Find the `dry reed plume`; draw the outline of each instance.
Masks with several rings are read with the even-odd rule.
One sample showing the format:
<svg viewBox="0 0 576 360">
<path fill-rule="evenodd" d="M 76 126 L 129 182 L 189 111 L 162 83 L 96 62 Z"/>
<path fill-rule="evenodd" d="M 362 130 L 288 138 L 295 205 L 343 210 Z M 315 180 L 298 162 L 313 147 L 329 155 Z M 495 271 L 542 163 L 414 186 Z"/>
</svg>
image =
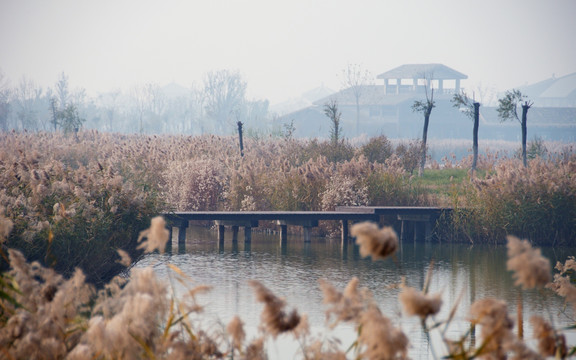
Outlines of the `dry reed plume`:
<svg viewBox="0 0 576 360">
<path fill-rule="evenodd" d="M 507 245 L 508 251 L 508 257 L 507 266 L 508 270 L 514 271 L 514 276 L 516 280 L 516 285 L 522 285 L 524 289 L 529 289 L 537 287 L 541 288 L 547 285 L 552 279 L 550 261 L 541 255 L 540 249 L 533 249 L 528 240 L 521 240 L 513 236 L 508 236 L 508 241 Z"/>
<path fill-rule="evenodd" d="M 395 253 L 398 248 L 398 238 L 396 233 L 392 227 L 385 227 L 380 230 L 376 224 L 368 222 L 361 223 L 355 224 L 351 227 L 351 235 L 356 237 L 356 242 L 360 247 L 360 254 L 364 257 L 371 256 L 373 260 L 385 259 L 387 257 Z"/>
<path fill-rule="evenodd" d="M 534 330 L 534 336 L 538 341 L 538 350 L 541 355 L 546 356 L 555 356 L 561 358 L 565 358 L 567 354 L 568 350 L 567 351 L 565 336 L 562 334 L 558 334 L 549 322 L 539 316 L 532 316 L 530 320 Z"/>
<path fill-rule="evenodd" d="M 284 311 L 284 307 L 286 306 L 286 302 L 276 296 L 267 288 L 259 282 L 251 279 L 250 284 L 254 289 L 257 301 L 264 303 L 264 308 L 261 315 L 263 328 L 275 337 L 282 333 L 293 330 L 300 324 L 300 316 L 296 310 L 294 310 L 289 314 Z"/>
<path fill-rule="evenodd" d="M 408 287 L 404 287 L 402 291 L 399 295 L 399 299 L 407 315 L 411 316 L 416 315 L 423 319 L 431 315 L 434 315 L 438 313 L 442 305 L 442 299 L 440 294 L 428 295 L 414 288 Z"/>
<path fill-rule="evenodd" d="M 558 262 L 555 268 L 559 272 L 554 275 L 554 279 L 552 283 L 548 284 L 547 287 L 555 292 L 562 297 L 568 302 L 572 304 L 573 307 L 576 311 L 576 286 L 574 285 L 576 272 L 576 262 L 573 256 L 567 259 L 564 264 Z"/>
</svg>

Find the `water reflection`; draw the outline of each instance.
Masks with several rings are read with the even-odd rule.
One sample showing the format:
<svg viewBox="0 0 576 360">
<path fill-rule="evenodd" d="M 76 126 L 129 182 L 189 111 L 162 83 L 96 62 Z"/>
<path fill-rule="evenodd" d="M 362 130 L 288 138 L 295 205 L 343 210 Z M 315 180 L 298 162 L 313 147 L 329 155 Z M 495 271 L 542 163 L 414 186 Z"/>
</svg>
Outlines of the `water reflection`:
<svg viewBox="0 0 576 360">
<path fill-rule="evenodd" d="M 404 279 L 407 285 L 419 288 L 423 287 L 428 269 L 433 265 L 433 274 L 429 291 L 442 293 L 444 305 L 437 319 L 445 319 L 453 305 L 460 299 L 456 319 L 447 333 L 455 338 L 468 330 L 467 309 L 476 300 L 487 297 L 494 297 L 505 300 L 509 305 L 509 311 L 513 318 L 521 291 L 514 286 L 512 276 L 506 269 L 506 247 L 478 246 L 405 242 L 394 258 L 376 262 L 361 258 L 356 245 L 342 246 L 339 240 L 315 238 L 309 244 L 298 237 L 290 237 L 283 245 L 279 240 L 279 236 L 253 233 L 251 242 L 245 243 L 242 236 L 235 242 L 228 238 L 222 243 L 218 241 L 216 233 L 204 228 L 189 228 L 185 252 L 173 252 L 167 255 L 152 255 L 142 260 L 137 266 L 153 265 L 160 277 L 169 277 L 165 261 L 174 264 L 190 276 L 196 284 L 210 284 L 214 289 L 200 300 L 205 304 L 208 318 L 226 323 L 237 313 L 255 334 L 262 306 L 256 302 L 247 281 L 251 279 L 259 280 L 278 295 L 284 297 L 290 306 L 308 314 L 310 323 L 314 329 L 324 329 L 325 317 L 321 291 L 318 286 L 318 279 L 325 278 L 339 289 L 343 289 L 352 277 L 359 277 L 360 285 L 371 290 L 382 311 L 407 333 L 412 345 L 410 356 L 414 359 L 426 359 L 430 357 L 431 345 L 427 334 L 423 332 L 417 319 L 403 317 L 397 298 L 399 291 L 396 286 Z M 543 296 L 536 291 L 523 291 L 522 296 L 525 326 L 532 314 L 547 316 L 550 308 L 557 326 L 567 323 L 567 319 L 558 313 L 564 302 L 556 296 Z M 575 249 L 542 248 L 542 252 L 554 264 L 576 253 Z M 280 354 L 293 354 L 283 358 L 293 358 L 296 345 L 281 341 L 272 347 L 272 358 L 278 358 Z M 343 348 L 347 347 L 346 337 L 351 338 L 352 329 L 340 328 L 335 331 L 344 338 Z M 530 328 L 524 329 L 525 337 L 530 338 Z M 441 350 L 440 344 L 434 343 L 437 351 Z M 288 352 L 285 347 L 292 347 Z"/>
</svg>

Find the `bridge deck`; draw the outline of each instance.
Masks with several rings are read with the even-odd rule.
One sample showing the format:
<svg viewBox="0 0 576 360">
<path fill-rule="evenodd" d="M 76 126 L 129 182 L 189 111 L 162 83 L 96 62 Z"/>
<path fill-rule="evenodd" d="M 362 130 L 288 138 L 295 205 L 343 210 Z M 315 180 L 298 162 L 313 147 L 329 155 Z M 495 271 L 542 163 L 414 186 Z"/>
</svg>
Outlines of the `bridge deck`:
<svg viewBox="0 0 576 360">
<path fill-rule="evenodd" d="M 209 211 L 187 212 L 177 212 L 164 214 L 168 219 L 189 221 L 190 220 L 211 220 L 234 221 L 272 220 L 294 221 L 315 220 L 370 220 L 377 221 L 380 216 L 370 209 L 356 212 L 346 211 Z"/>
<path fill-rule="evenodd" d="M 184 243 L 185 229 L 190 221 L 214 221 L 218 225 L 219 233 L 218 237 L 221 243 L 224 239 L 224 226 L 232 226 L 234 239 L 237 235 L 238 227 L 244 227 L 246 241 L 250 241 L 251 227 L 257 227 L 259 220 L 276 221 L 281 229 L 281 241 L 286 241 L 288 225 L 303 226 L 305 240 L 310 241 L 310 228 L 318 225 L 318 221 L 323 220 L 341 221 L 342 239 L 344 245 L 348 240 L 348 221 L 368 221 L 379 222 L 382 216 L 393 216 L 402 222 L 401 238 L 403 238 L 405 225 L 417 223 L 424 225 L 425 238 L 430 238 L 433 226 L 440 215 L 451 212 L 452 208 L 426 207 L 406 207 L 348 206 L 336 207 L 336 211 L 201 211 L 164 213 L 165 218 L 174 226 L 179 228 L 178 244 Z"/>
<path fill-rule="evenodd" d="M 336 211 L 203 211 L 181 212 L 165 213 L 166 218 L 175 221 L 206 220 L 237 221 L 274 220 L 292 221 L 315 220 L 366 220 L 379 221 L 380 216 L 391 215 L 407 216 L 410 215 L 425 215 L 438 216 L 443 213 L 450 212 L 452 208 L 428 207 L 388 206 L 384 207 L 372 206 L 342 206 L 336 208 Z"/>
</svg>

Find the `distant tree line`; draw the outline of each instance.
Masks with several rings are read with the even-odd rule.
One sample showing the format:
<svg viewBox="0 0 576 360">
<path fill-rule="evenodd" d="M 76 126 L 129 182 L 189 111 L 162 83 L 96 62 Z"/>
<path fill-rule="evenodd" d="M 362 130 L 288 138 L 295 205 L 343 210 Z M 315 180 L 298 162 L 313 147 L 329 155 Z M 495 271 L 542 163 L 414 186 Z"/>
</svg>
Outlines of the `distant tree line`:
<svg viewBox="0 0 576 360">
<path fill-rule="evenodd" d="M 169 93 L 169 89 L 154 83 L 140 84 L 127 91 L 115 90 L 92 97 L 87 96 L 86 90 L 82 88 L 71 89 L 68 76 L 62 72 L 53 87 L 43 88 L 30 79 L 24 76 L 15 84 L 11 83 L 0 70 L 0 131 L 16 130 L 73 132 L 81 129 L 97 129 L 101 131 L 133 133 L 179 133 L 193 135 L 209 134 L 226 135 L 235 133 L 237 121 L 241 121 L 249 132 L 271 131 L 271 119 L 268 100 L 248 100 L 246 93 L 247 83 L 238 72 L 227 70 L 220 70 L 206 73 L 202 84 L 193 86 L 183 91 Z"/>
</svg>

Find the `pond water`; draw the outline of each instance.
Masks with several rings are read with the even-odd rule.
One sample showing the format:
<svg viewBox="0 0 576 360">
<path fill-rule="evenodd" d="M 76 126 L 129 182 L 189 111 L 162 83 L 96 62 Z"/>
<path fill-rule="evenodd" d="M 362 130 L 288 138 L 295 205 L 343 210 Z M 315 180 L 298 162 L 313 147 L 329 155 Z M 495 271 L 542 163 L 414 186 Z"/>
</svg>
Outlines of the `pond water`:
<svg viewBox="0 0 576 360">
<path fill-rule="evenodd" d="M 410 337 L 410 358 L 415 359 L 426 359 L 443 354 L 442 342 L 422 330 L 419 319 L 403 316 L 396 286 L 404 279 L 407 285 L 421 289 L 425 281 L 427 272 L 433 261 L 433 270 L 430 286 L 431 293 L 441 293 L 443 300 L 442 312 L 436 316 L 437 320 L 447 318 L 452 306 L 460 299 L 456 316 L 448 331 L 448 336 L 455 339 L 464 334 L 470 327 L 466 320 L 470 304 L 482 298 L 494 297 L 508 302 L 510 316 L 516 320 L 516 307 L 520 298 L 523 305 L 524 334 L 526 339 L 532 338 L 528 320 L 534 314 L 553 318 L 557 328 L 575 323 L 571 307 L 565 309 L 563 300 L 549 292 L 523 291 L 515 287 L 511 274 L 506 269 L 506 246 L 404 242 L 394 258 L 374 262 L 368 258 L 361 258 L 355 244 L 342 248 L 339 239 L 313 238 L 308 244 L 299 236 L 289 236 L 285 247 L 280 244 L 279 235 L 253 233 L 251 242 L 246 244 L 240 231 L 239 242 L 232 242 L 229 230 L 223 246 L 219 245 L 216 232 L 202 227 L 192 227 L 187 230 L 186 250 L 162 255 L 152 254 L 141 260 L 135 267 L 153 266 L 159 277 L 169 280 L 176 292 L 182 292 L 185 288 L 174 280 L 175 275 L 166 264 L 174 264 L 190 277 L 192 286 L 203 284 L 212 286 L 212 290 L 198 299 L 205 306 L 204 325 L 212 326 L 219 321 L 225 324 L 236 314 L 244 321 L 249 336 L 256 336 L 262 305 L 256 301 L 248 280 L 255 279 L 261 282 L 278 296 L 285 298 L 289 309 L 295 308 L 301 313 L 306 313 L 313 331 L 335 336 L 342 342 L 341 349 L 346 349 L 356 339 L 352 326 L 340 326 L 333 330 L 327 328 L 322 293 L 318 284 L 319 279 L 326 279 L 341 291 L 353 277 L 358 277 L 360 287 L 368 287 L 383 312 Z M 298 345 L 289 336 L 282 335 L 275 341 L 267 344 L 270 359 L 298 359 Z M 542 248 L 542 253 L 550 259 L 552 266 L 576 253 L 576 249 Z M 567 333 L 569 344 L 574 345 L 576 341 L 575 333 Z"/>
</svg>

